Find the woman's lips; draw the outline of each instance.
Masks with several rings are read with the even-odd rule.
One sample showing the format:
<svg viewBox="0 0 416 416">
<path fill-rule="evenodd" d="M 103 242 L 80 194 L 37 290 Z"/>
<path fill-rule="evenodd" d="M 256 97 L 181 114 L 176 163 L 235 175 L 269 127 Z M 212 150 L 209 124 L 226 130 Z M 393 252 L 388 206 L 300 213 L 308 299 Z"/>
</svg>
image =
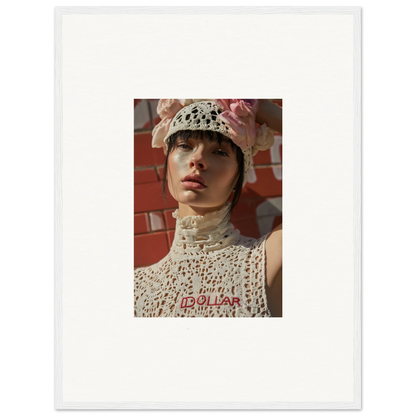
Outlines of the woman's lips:
<svg viewBox="0 0 416 416">
<path fill-rule="evenodd" d="M 190 181 L 181 181 L 182 185 L 186 188 L 193 189 L 203 189 L 207 187 L 198 182 Z"/>
<path fill-rule="evenodd" d="M 206 188 L 205 182 L 203 178 L 199 175 L 195 174 L 191 174 L 184 177 L 181 182 L 184 187 L 192 189 L 202 189 Z"/>
</svg>

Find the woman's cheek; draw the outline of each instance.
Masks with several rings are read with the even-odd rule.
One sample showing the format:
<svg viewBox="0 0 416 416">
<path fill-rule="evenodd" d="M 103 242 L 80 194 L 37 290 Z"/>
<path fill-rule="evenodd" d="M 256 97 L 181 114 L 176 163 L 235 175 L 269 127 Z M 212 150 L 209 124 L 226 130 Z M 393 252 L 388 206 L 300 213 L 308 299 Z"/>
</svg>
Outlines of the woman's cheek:
<svg viewBox="0 0 416 416">
<path fill-rule="evenodd" d="M 179 179 L 186 175 L 188 170 L 190 156 L 190 152 L 177 152 L 172 155 L 171 162 L 171 169 L 173 169 L 175 174 Z"/>
<path fill-rule="evenodd" d="M 216 178 L 217 178 L 214 182 L 218 184 L 216 187 L 221 188 L 232 188 L 233 186 L 234 179 L 238 169 L 238 164 L 233 162 L 227 162 L 221 161 L 216 167 L 215 165 L 213 170 L 216 174 Z"/>
<path fill-rule="evenodd" d="M 177 152 L 172 154 L 169 158 L 167 168 L 168 169 L 167 176 L 168 188 L 170 193 L 174 199 L 178 200 L 178 192 L 181 190 L 180 185 L 181 180 L 187 173 L 187 159 L 185 154 Z"/>
</svg>

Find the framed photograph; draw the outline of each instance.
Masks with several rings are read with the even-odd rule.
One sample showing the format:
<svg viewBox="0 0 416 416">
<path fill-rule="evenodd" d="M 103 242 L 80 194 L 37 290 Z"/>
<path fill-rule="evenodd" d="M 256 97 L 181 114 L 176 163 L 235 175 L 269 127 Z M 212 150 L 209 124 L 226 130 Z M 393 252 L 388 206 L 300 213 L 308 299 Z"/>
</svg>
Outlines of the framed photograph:
<svg viewBox="0 0 416 416">
<path fill-rule="evenodd" d="M 282 100 L 182 99 L 134 99 L 134 259 L 135 275 L 134 294 L 134 317 L 282 317 L 282 133 Z M 232 117 L 242 125 L 249 120 L 253 121 L 253 134 L 251 139 L 245 126 L 238 135 L 228 137 L 226 128 L 231 128 L 226 117 Z M 241 138 L 244 144 L 251 140 L 253 147 L 244 150 L 236 144 Z M 247 111 L 247 116 L 239 116 L 231 108 L 239 112 Z M 190 225 L 184 218 L 193 213 Z M 266 121 L 276 129 L 269 128 Z"/>
<path fill-rule="evenodd" d="M 361 409 L 361 9 L 357 7 L 124 7 L 58 7 L 55 13 L 55 110 L 55 408 L 61 409 Z M 199 238 L 192 247 L 209 252 L 204 259 L 213 258 L 212 247 L 241 232 L 251 241 L 266 241 L 274 230 L 283 228 L 279 313 L 262 313 L 240 283 L 229 292 L 198 292 L 184 281 L 170 309 L 174 314 L 159 313 L 161 302 L 146 316 L 156 285 L 169 284 L 181 266 L 173 261 L 168 273 L 165 266 L 157 268 L 158 281 L 139 292 L 144 300 L 136 303 L 136 269 L 148 271 L 172 253 L 178 234 L 185 239 L 191 234 L 177 229 L 183 222 L 183 203 L 164 173 L 173 172 L 168 152 L 182 151 L 187 165 L 196 168 L 180 182 L 194 196 L 212 184 L 204 177 L 205 161 L 190 159 L 197 151 L 223 163 L 234 154 L 226 149 L 224 143 L 240 155 L 242 191 L 230 217 L 232 225 L 207 249 Z M 259 105 L 266 102 L 281 112 L 281 128 L 272 132 L 272 142 L 257 153 L 248 153 L 228 127 L 227 120 L 240 114 L 236 108 L 253 110 L 250 128 L 260 130 Z M 215 141 L 202 137 L 180 145 L 172 127 L 176 118 L 189 109 L 205 130 L 215 131 Z M 164 122 L 164 102 L 177 107 L 159 144 L 154 131 Z M 252 255 L 259 280 L 266 287 L 264 262 Z M 222 281 L 242 265 L 236 263 L 216 275 Z M 205 118 L 211 105 L 218 109 L 207 129 Z M 194 263 L 187 272 L 189 280 L 201 275 Z M 264 247 L 269 263 L 280 254 Z M 203 222 L 218 210 L 199 215 Z M 235 193 L 238 186 L 230 181 L 229 192 Z M 236 258 L 246 265 L 244 255 L 239 252 Z M 255 319 L 228 319 L 232 317 L 250 317 Z M 218 131 L 226 138 L 217 141 Z M 175 137 L 170 146 L 166 138 Z"/>
</svg>

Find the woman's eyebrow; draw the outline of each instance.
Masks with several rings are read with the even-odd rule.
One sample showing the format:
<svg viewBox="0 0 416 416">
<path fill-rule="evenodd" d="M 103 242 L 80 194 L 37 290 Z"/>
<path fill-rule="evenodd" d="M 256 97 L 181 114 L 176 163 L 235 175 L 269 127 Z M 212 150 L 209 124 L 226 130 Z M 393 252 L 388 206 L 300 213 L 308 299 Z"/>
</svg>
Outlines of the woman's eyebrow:
<svg viewBox="0 0 416 416">
<path fill-rule="evenodd" d="M 228 149 L 233 151 L 234 153 L 236 150 L 236 149 L 233 145 L 232 147 L 232 142 L 227 140 L 228 141 L 224 141 L 219 145 L 227 148 L 228 148 Z"/>
<path fill-rule="evenodd" d="M 180 140 L 187 142 L 191 140 L 195 140 L 192 137 L 188 136 L 184 136 L 182 137 L 178 137 L 178 141 L 182 141 Z"/>
</svg>

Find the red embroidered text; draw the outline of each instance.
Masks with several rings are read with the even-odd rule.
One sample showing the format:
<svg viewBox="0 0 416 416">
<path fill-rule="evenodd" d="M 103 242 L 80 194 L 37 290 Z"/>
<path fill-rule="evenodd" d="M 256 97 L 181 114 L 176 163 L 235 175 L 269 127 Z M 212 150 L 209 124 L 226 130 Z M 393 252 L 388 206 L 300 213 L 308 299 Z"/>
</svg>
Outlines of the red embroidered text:
<svg viewBox="0 0 416 416">
<path fill-rule="evenodd" d="M 230 298 L 226 296 L 222 300 L 218 300 L 218 296 L 215 296 L 215 300 L 212 300 L 212 296 L 201 295 L 196 298 L 192 296 L 182 298 L 181 304 L 181 308 L 187 308 L 192 307 L 196 305 L 213 306 L 220 306 L 227 305 L 232 306 L 236 305 L 240 306 L 240 298 L 234 297 Z"/>
</svg>

